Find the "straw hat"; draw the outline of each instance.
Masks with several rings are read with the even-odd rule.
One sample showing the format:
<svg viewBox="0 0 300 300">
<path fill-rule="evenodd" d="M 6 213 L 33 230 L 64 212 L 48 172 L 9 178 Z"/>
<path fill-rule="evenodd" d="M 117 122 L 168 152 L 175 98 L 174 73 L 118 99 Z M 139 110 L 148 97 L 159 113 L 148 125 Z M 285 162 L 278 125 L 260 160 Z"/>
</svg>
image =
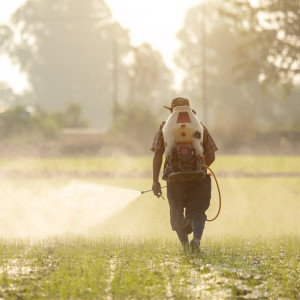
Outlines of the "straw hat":
<svg viewBox="0 0 300 300">
<path fill-rule="evenodd" d="M 189 106 L 190 108 L 190 103 L 188 99 L 181 97 L 176 97 L 178 98 L 174 98 L 171 102 L 171 107 L 163 106 L 168 109 L 172 112 L 173 112 L 173 109 L 178 106 Z M 197 113 L 193 110 L 192 110 L 195 115 Z"/>
</svg>

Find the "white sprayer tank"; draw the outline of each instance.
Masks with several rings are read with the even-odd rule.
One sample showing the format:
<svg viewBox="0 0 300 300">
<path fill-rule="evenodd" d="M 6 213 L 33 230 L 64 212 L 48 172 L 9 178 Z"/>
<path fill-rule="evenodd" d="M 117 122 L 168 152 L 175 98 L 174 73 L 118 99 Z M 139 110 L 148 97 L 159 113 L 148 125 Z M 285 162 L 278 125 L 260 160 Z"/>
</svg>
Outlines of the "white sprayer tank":
<svg viewBox="0 0 300 300">
<path fill-rule="evenodd" d="M 178 106 L 174 108 L 172 113 L 167 120 L 163 128 L 163 134 L 165 146 L 165 154 L 167 157 L 171 155 L 172 148 L 179 144 L 189 144 L 193 145 L 198 155 L 203 155 L 203 127 L 198 119 L 189 106 Z"/>
</svg>

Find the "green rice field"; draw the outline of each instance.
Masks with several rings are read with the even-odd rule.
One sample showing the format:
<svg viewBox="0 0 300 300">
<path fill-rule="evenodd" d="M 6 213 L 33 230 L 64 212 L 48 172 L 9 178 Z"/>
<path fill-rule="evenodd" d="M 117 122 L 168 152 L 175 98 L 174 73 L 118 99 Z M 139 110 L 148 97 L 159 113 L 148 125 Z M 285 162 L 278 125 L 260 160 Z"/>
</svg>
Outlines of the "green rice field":
<svg viewBox="0 0 300 300">
<path fill-rule="evenodd" d="M 144 157 L 136 157 L 120 156 L 118 157 L 80 157 L 58 158 L 50 158 L 44 159 L 34 158 L 4 159 L 0 159 L 0 168 L 4 171 L 31 171 L 42 172 L 53 171 L 57 172 L 62 171 L 68 172 L 72 171 L 89 172 L 94 171 L 115 173 L 122 172 L 130 175 L 136 172 L 147 172 L 151 171 L 152 157 L 148 156 Z M 299 156 L 237 156 L 219 156 L 213 165 L 213 169 L 217 172 L 230 172 L 235 171 L 255 173 L 281 172 L 286 173 L 296 172 L 300 173 L 300 160 Z"/>
<path fill-rule="evenodd" d="M 93 201 L 106 201 L 107 196 L 99 187 L 121 188 L 140 191 L 151 188 L 151 157 L 129 158 L 75 158 L 0 160 L 0 200 L 2 208 L 0 215 L 0 299 L 295 299 L 300 299 L 300 157 L 252 156 L 220 156 L 212 166 L 218 178 L 222 194 L 222 213 L 216 221 L 207 223 L 201 243 L 201 254 L 184 253 L 169 225 L 168 200 L 158 199 L 150 193 L 137 196 L 119 211 L 91 222 L 92 215 L 73 219 L 70 213 L 76 212 L 80 217 L 84 206 L 74 207 L 78 195 L 93 208 Z M 67 218 L 70 229 L 84 227 L 84 231 L 64 231 L 56 226 L 52 234 L 36 235 L 36 229 L 42 232 L 53 225 L 56 215 L 50 215 L 52 206 L 42 207 L 50 200 L 57 205 L 58 212 L 67 208 L 69 214 L 62 214 L 62 222 Z M 213 183 L 211 206 L 207 212 L 208 218 L 214 217 L 218 208 L 217 189 Z M 107 210 L 112 208 L 99 205 L 97 209 Z M 36 217 L 32 210 L 35 206 L 40 215 Z M 118 201 L 123 201 L 121 192 Z M 21 226 L 29 229 L 20 231 Z M 64 206 L 58 205 L 67 200 Z"/>
<path fill-rule="evenodd" d="M 0 271 L 1 295 L 2 299 L 35 299 L 39 298 L 64 299 L 223 299 L 299 299 L 299 252 L 300 242 L 296 237 L 286 236 L 282 237 L 263 239 L 255 238 L 249 239 L 233 237 L 218 239 L 211 238 L 204 240 L 202 254 L 198 257 L 183 254 L 177 242 L 173 240 L 153 239 L 148 238 L 135 240 L 120 239 L 115 237 L 89 238 L 70 237 L 66 238 L 60 237 L 36 241 L 8 240 L 1 240 L 1 266 Z"/>
</svg>

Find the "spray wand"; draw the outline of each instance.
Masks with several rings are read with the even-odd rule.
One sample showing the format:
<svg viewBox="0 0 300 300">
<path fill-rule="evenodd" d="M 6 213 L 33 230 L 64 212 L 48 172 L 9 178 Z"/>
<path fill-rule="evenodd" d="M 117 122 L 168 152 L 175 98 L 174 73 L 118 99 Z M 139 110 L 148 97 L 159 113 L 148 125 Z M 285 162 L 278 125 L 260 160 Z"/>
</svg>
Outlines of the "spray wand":
<svg viewBox="0 0 300 300">
<path fill-rule="evenodd" d="M 148 189 L 150 190 L 141 191 L 141 194 L 148 193 L 146 192 L 151 192 L 152 190 L 153 189 Z M 163 186 L 160 188 L 165 188 L 168 186 Z"/>
<path fill-rule="evenodd" d="M 151 192 L 152 190 L 153 189 L 148 189 L 150 190 L 141 191 L 141 194 L 148 193 L 146 192 Z M 162 197 L 163 200 L 165 200 L 164 196 L 161 194 L 160 195 L 159 193 L 158 198 L 161 197 Z M 160 188 L 165 188 L 168 186 L 163 186 Z"/>
</svg>

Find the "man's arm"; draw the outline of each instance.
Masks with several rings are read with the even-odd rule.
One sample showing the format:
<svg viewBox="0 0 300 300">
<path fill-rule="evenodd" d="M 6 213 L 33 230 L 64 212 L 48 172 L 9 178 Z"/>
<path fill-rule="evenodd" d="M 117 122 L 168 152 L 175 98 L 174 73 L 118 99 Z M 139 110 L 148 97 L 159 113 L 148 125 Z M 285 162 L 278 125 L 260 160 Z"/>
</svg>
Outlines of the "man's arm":
<svg viewBox="0 0 300 300">
<path fill-rule="evenodd" d="M 206 126 L 205 125 L 201 123 L 203 127 L 204 130 L 203 135 L 203 141 L 204 153 L 205 157 L 206 165 L 209 166 L 214 162 L 215 158 L 215 151 L 219 150 L 218 149 Z"/>
<path fill-rule="evenodd" d="M 162 194 L 161 186 L 160 185 L 159 180 L 159 176 L 162 163 L 163 151 L 162 151 L 159 150 L 154 152 L 153 163 L 153 182 L 152 189 L 154 194 L 158 197 Z"/>
<path fill-rule="evenodd" d="M 156 133 L 151 149 L 154 153 L 153 162 L 153 182 L 152 189 L 154 194 L 158 197 L 162 194 L 161 187 L 159 181 L 159 175 L 162 163 L 162 159 L 165 148 L 164 147 L 164 141 L 163 136 L 162 129 L 165 123 L 166 122 L 162 122 Z"/>
<path fill-rule="evenodd" d="M 208 154 L 207 155 L 205 158 L 207 166 L 209 166 L 214 162 L 215 158 L 215 154 L 216 153 L 212 152 Z"/>
</svg>

